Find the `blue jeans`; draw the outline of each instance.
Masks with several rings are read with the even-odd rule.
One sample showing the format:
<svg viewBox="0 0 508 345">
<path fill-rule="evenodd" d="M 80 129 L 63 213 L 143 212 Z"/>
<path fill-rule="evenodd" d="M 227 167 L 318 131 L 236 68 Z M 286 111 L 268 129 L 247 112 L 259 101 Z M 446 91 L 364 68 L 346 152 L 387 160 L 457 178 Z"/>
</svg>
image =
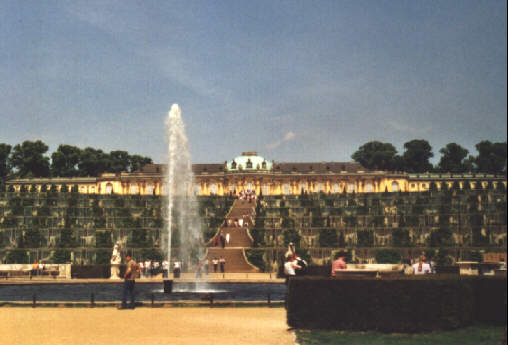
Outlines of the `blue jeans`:
<svg viewBox="0 0 508 345">
<path fill-rule="evenodd" d="M 122 303 L 122 307 L 127 307 L 127 295 L 130 295 L 130 308 L 134 308 L 135 306 L 135 293 L 134 289 L 135 285 L 135 281 L 133 280 L 126 280 L 124 281 L 123 290 Z"/>
</svg>

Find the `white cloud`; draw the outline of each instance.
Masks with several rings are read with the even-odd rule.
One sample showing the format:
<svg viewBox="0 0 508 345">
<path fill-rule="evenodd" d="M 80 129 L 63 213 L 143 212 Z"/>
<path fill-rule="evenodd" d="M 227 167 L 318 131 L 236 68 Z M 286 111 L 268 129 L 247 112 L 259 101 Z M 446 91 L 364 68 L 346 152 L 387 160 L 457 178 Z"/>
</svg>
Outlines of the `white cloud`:
<svg viewBox="0 0 508 345">
<path fill-rule="evenodd" d="M 278 147 L 285 142 L 287 142 L 293 140 L 296 136 L 296 134 L 292 131 L 288 131 L 283 137 L 283 138 L 279 140 L 269 144 L 265 146 L 266 150 L 272 150 Z"/>
</svg>

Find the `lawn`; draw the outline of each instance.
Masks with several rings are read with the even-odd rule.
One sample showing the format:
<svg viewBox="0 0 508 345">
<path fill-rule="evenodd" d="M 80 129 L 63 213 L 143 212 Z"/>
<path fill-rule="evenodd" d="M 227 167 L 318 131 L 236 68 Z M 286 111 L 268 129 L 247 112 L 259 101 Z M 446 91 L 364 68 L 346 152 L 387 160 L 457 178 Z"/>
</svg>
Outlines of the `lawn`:
<svg viewBox="0 0 508 345">
<path fill-rule="evenodd" d="M 300 330 L 296 330 L 297 343 L 301 345 L 320 345 L 324 344 L 345 345 L 440 345 L 500 345 L 505 333 L 505 327 L 498 327 L 482 325 L 477 325 L 471 327 L 450 331 L 444 331 L 421 334 L 387 334 L 371 332 L 348 332 L 336 331 L 314 330 L 310 331 Z"/>
</svg>

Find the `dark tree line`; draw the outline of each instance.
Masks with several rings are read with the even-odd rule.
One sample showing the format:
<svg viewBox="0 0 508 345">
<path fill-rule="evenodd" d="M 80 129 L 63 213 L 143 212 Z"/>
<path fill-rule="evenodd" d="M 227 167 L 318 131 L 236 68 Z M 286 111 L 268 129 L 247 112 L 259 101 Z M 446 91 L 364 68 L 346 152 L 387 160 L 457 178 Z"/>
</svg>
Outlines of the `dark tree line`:
<svg viewBox="0 0 508 345">
<path fill-rule="evenodd" d="M 404 153 L 400 156 L 392 143 L 384 143 L 377 141 L 372 141 L 360 146 L 358 150 L 352 155 L 353 159 L 367 169 L 378 170 L 401 171 L 412 173 L 437 172 L 451 172 L 455 173 L 472 172 L 490 173 L 495 174 L 502 173 L 506 173 L 507 161 L 507 142 L 491 142 L 486 140 L 474 145 L 478 153 L 476 156 L 470 155 L 468 150 L 455 143 L 450 143 L 440 149 L 441 156 L 437 165 L 433 166 L 429 160 L 434 156 L 431 145 L 425 140 L 417 139 L 404 143 Z"/>
<path fill-rule="evenodd" d="M 36 141 L 26 141 L 13 147 L 4 143 L 0 143 L 0 182 L 13 177 L 21 178 L 40 177 L 76 177 L 97 176 L 105 172 L 115 172 L 126 171 L 131 172 L 139 170 L 145 165 L 153 163 L 151 158 L 138 155 L 131 155 L 126 151 L 112 151 L 108 153 L 102 151 L 91 147 L 81 148 L 74 146 L 62 144 L 48 157 L 48 151 L 49 147 L 43 142 L 38 140 Z"/>
</svg>

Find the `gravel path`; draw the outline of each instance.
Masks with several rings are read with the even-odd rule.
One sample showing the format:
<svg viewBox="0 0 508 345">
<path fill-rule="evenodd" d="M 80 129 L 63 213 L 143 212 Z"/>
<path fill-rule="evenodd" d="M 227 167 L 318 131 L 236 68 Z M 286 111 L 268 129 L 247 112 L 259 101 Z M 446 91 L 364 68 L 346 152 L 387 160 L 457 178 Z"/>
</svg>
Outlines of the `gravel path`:
<svg viewBox="0 0 508 345">
<path fill-rule="evenodd" d="M 171 308 L 138 308 L 134 310 L 119 310 L 110 307 L 98 308 L 53 308 L 3 307 L 0 311 L 0 333 L 3 344 L 42 345 L 77 344 L 81 345 L 94 344 L 122 345 L 137 344 L 143 345 L 190 344 L 216 344 L 220 345 L 235 344 L 277 345 L 294 344 L 294 333 L 287 330 L 285 308 L 256 307 L 234 308 L 193 308 L 189 307 Z"/>
</svg>

